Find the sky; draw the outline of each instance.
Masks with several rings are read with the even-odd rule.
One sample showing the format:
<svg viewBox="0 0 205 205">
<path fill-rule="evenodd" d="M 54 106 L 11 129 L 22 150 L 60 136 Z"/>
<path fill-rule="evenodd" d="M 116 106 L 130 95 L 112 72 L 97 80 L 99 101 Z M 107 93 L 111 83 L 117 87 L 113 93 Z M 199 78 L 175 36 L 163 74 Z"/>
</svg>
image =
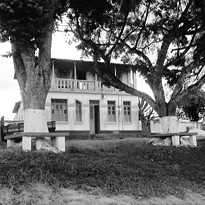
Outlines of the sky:
<svg viewBox="0 0 205 205">
<path fill-rule="evenodd" d="M 7 52 L 11 51 L 11 48 L 10 43 L 6 42 L 8 43 L 0 43 L 0 112 L 0 117 L 4 116 L 6 121 L 7 120 L 13 120 L 15 115 L 16 114 L 12 113 L 15 103 L 21 100 L 20 89 L 17 80 L 14 79 L 14 68 L 12 58 L 8 58 L 2 57 L 1 56 Z M 79 60 L 81 56 L 81 53 L 75 49 L 75 45 L 69 45 L 66 43 L 66 39 L 63 33 L 56 33 L 53 35 L 52 48 L 52 58 L 56 58 L 71 59 Z M 152 91 L 151 93 L 149 86 L 145 84 L 143 79 L 138 79 L 138 89 L 152 95 Z"/>
</svg>

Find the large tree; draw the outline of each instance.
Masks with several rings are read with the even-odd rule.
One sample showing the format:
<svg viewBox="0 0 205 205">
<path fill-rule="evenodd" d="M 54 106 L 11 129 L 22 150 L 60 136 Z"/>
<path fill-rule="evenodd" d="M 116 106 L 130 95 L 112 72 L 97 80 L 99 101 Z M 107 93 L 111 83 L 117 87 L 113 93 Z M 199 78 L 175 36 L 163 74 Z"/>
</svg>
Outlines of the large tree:
<svg viewBox="0 0 205 205">
<path fill-rule="evenodd" d="M 45 113 L 45 101 L 50 87 L 51 79 L 50 77 L 51 71 L 50 61 L 51 57 L 51 52 L 52 34 L 54 30 L 56 22 L 67 9 L 67 4 L 66 0 L 14 0 L 10 1 L 6 0 L 0 0 L 0 35 L 1 41 L 10 41 L 12 48 L 12 54 L 15 71 L 15 77 L 18 81 L 20 88 L 22 97 L 23 107 L 25 115 L 24 124 L 24 131 L 29 132 L 33 132 L 37 131 L 44 132 L 48 132 Z"/>
<path fill-rule="evenodd" d="M 77 39 L 81 41 L 78 48 L 83 50 L 84 53 L 93 57 L 96 65 L 95 70 L 106 83 L 126 92 L 139 97 L 147 101 L 158 114 L 160 118 L 169 119 L 169 116 L 175 116 L 177 106 L 183 99 L 187 93 L 201 88 L 205 81 L 205 77 L 203 68 L 204 64 L 204 60 L 203 49 L 200 49 L 200 39 L 204 39 L 204 32 L 205 6 L 204 1 L 196 0 L 169 0 L 157 1 L 153 0 L 135 1 L 111 1 L 103 0 L 99 2 L 92 0 L 82 1 L 84 0 L 70 0 L 70 8 L 68 15 L 69 19 L 67 31 L 72 31 Z M 133 88 L 121 82 L 110 68 L 110 62 L 113 57 L 120 57 L 126 63 L 132 64 L 135 69 L 143 76 L 153 92 L 155 99 L 153 99 L 148 95 Z M 171 86 L 173 91 L 168 102 L 166 101 L 163 83 L 165 82 Z M 104 60 L 104 67 L 99 67 L 97 61 Z"/>
</svg>

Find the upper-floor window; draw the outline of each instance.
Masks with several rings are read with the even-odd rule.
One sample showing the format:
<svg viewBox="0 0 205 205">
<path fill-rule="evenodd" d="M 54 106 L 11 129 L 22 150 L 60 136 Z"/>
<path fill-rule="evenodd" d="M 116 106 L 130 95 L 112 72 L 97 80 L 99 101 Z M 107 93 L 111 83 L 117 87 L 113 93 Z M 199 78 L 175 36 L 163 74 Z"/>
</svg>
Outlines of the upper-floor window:
<svg viewBox="0 0 205 205">
<path fill-rule="evenodd" d="M 115 101 L 108 101 L 108 122 L 116 122 L 116 108 Z"/>
<path fill-rule="evenodd" d="M 131 102 L 129 101 L 123 101 L 123 106 L 124 118 L 124 122 L 131 122 Z"/>
<path fill-rule="evenodd" d="M 76 100 L 76 122 L 82 122 L 82 105 L 80 101 Z"/>
<path fill-rule="evenodd" d="M 77 69 L 76 74 L 78 76 L 76 76 L 78 80 L 86 80 L 86 72 L 84 71 L 78 71 Z"/>
<path fill-rule="evenodd" d="M 54 121 L 68 121 L 67 108 L 67 100 L 65 99 L 51 99 L 51 120 Z"/>
<path fill-rule="evenodd" d="M 72 70 L 64 69 L 55 68 L 55 78 L 57 78 L 70 79 L 72 74 L 71 71 Z"/>
</svg>

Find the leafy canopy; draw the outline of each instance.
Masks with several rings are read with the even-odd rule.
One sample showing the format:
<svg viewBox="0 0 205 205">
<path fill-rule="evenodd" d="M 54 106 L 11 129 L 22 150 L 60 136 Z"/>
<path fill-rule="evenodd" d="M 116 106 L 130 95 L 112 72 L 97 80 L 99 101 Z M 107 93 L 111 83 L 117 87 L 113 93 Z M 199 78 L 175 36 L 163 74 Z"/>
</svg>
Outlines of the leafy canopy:
<svg viewBox="0 0 205 205">
<path fill-rule="evenodd" d="M 191 121 L 198 121 L 199 119 L 199 114 L 201 114 L 205 113 L 205 92 L 202 90 L 194 90 L 196 91 L 187 94 L 184 98 L 184 99 L 178 106 L 185 114 Z M 182 112 L 178 112 L 179 117 L 181 113 Z"/>
<path fill-rule="evenodd" d="M 100 12 L 93 12 L 96 6 L 92 0 L 82 2 L 84 10 L 79 9 L 73 0 L 69 12 L 72 17 L 68 24 L 69 28 L 80 41 L 78 48 L 82 50 L 84 54 L 93 57 L 95 61 L 102 60 L 106 63 L 104 69 L 98 69 L 98 72 L 107 83 L 117 88 L 144 99 L 157 111 L 160 116 L 173 115 L 176 109 L 177 103 L 181 101 L 188 90 L 196 89 L 200 89 L 205 81 L 205 76 L 203 73 L 204 59 L 203 50 L 199 40 L 203 40 L 205 28 L 204 14 L 205 6 L 204 2 L 200 0 L 151 0 L 135 1 L 137 3 L 131 11 L 130 6 L 133 1 L 101 1 L 102 5 Z M 155 101 L 145 94 L 126 86 L 116 78 L 110 70 L 109 63 L 112 58 L 116 58 L 120 59 L 125 63 L 133 64 L 135 68 L 143 76 L 155 95 Z M 164 89 L 162 83 L 165 78 L 171 87 L 173 87 L 173 92 L 169 102 L 166 102 Z"/>
<path fill-rule="evenodd" d="M 48 28 L 48 23 L 57 19 L 61 17 L 62 13 L 67 10 L 67 1 L 65 0 L 11 0 L 13 1 L 7 0 L 0 0 L 0 36 L 2 41 L 7 41 L 11 37 L 18 39 L 18 41 L 24 42 L 28 41 L 33 40 L 33 41 L 40 37 Z"/>
</svg>

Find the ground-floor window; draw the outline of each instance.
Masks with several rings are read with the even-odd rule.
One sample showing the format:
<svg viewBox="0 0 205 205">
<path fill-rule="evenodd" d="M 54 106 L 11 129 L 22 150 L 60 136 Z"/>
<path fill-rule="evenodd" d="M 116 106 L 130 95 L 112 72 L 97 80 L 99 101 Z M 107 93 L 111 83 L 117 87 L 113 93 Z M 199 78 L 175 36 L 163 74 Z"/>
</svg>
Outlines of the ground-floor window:
<svg viewBox="0 0 205 205">
<path fill-rule="evenodd" d="M 51 99 L 51 120 L 54 121 L 68 121 L 67 108 L 67 100 L 63 99 Z"/>
<path fill-rule="evenodd" d="M 124 117 L 124 122 L 131 122 L 131 102 L 129 101 L 123 101 L 123 105 Z"/>
<path fill-rule="evenodd" d="M 108 101 L 108 122 L 116 122 L 116 108 L 115 101 Z"/>
<path fill-rule="evenodd" d="M 76 100 L 76 122 L 82 122 L 82 103 L 80 101 Z"/>
</svg>

